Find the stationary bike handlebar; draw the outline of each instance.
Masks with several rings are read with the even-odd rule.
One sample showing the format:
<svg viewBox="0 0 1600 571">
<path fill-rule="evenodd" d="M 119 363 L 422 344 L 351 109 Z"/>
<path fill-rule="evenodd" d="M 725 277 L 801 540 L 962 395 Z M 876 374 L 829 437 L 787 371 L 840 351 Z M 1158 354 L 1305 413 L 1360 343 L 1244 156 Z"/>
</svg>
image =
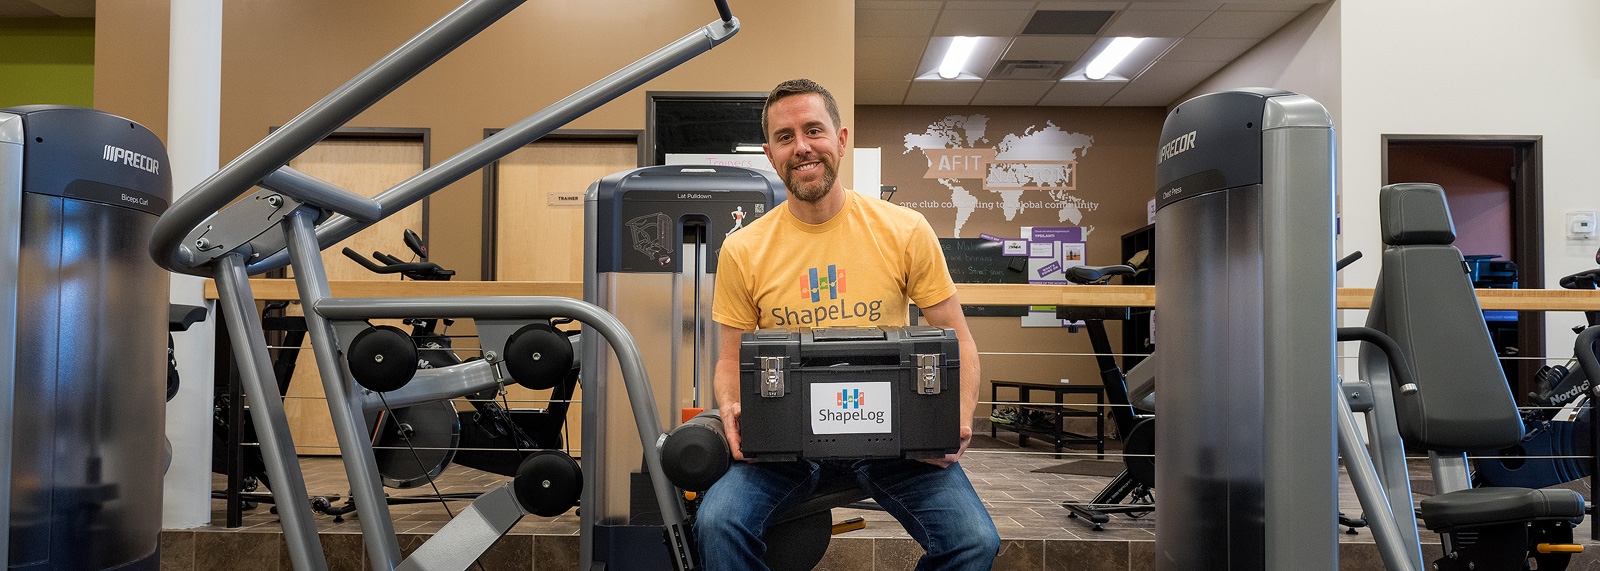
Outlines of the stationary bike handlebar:
<svg viewBox="0 0 1600 571">
<path fill-rule="evenodd" d="M 293 209 L 270 210 L 262 228 L 235 228 L 238 222 L 218 218 L 224 210 L 258 184 L 282 197 L 293 199 L 295 203 L 339 214 L 317 225 L 317 244 L 324 249 L 462 178 L 731 38 L 740 28 L 723 1 L 717 1 L 720 19 L 704 26 L 370 199 L 288 168 L 286 164 L 388 94 L 521 4 L 525 0 L 468 0 L 246 151 L 172 204 L 153 229 L 149 252 L 160 267 L 176 272 L 210 277 L 212 260 L 237 252 L 244 256 L 251 275 L 287 266 L 289 259 L 282 241 L 267 238 L 278 221 Z"/>
</svg>

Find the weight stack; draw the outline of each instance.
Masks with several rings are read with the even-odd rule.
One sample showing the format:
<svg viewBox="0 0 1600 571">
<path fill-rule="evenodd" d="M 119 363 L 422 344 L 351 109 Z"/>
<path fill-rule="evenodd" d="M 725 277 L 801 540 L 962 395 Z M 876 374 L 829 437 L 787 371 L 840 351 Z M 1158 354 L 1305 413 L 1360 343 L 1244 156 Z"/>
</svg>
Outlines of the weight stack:
<svg viewBox="0 0 1600 571">
<path fill-rule="evenodd" d="M 91 109 L 39 105 L 0 109 L 0 308 L 0 330 L 12 330 L 0 353 L 0 400 L 14 408 L 0 411 L 0 425 L 10 424 L 10 444 L 0 448 L 10 487 L 8 557 L 10 569 L 45 570 L 158 569 L 162 500 L 168 274 L 148 259 L 150 232 L 171 198 L 171 181 L 164 147 L 156 136 L 133 121 Z"/>
</svg>

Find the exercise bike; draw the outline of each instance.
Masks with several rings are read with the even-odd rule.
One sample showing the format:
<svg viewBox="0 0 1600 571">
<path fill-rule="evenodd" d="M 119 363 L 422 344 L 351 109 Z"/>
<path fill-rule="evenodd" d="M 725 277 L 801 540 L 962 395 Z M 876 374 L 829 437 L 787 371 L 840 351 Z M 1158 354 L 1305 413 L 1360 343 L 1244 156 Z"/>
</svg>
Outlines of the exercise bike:
<svg viewBox="0 0 1600 571">
<path fill-rule="evenodd" d="M 1483 459 L 1476 462 L 1476 478 L 1481 485 L 1538 488 L 1560 484 L 1589 476 L 1591 472 L 1590 462 L 1579 456 L 1587 456 L 1591 449 L 1592 418 L 1590 405 L 1591 378 L 1579 365 L 1579 354 L 1563 364 L 1543 366 L 1536 375 L 1537 390 L 1527 395 L 1534 408 L 1523 413 L 1523 423 L 1528 426 L 1528 433 L 1518 445 L 1498 452 L 1498 458 Z M 1560 287 L 1577 290 L 1595 290 L 1600 279 L 1600 268 L 1592 268 L 1559 279 Z M 1600 326 L 1600 311 L 1585 311 L 1587 326 L 1574 326 L 1573 332 L 1581 335 L 1586 329 Z M 1600 252 L 1596 253 L 1596 263 L 1600 265 Z"/>
</svg>

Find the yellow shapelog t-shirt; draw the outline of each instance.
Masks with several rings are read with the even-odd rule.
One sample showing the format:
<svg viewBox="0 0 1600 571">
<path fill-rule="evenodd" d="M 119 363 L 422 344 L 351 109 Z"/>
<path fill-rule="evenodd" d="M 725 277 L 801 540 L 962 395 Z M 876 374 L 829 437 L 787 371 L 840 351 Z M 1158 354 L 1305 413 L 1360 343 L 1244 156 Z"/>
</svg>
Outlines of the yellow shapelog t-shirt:
<svg viewBox="0 0 1600 571">
<path fill-rule="evenodd" d="M 956 292 L 935 233 L 921 213 L 888 202 L 866 198 L 846 189 L 847 201 L 840 213 L 823 224 L 806 224 L 790 213 L 788 201 L 726 239 L 719 257 L 712 317 L 718 322 L 739 329 L 841 326 L 907 325 L 909 300 L 924 309 L 947 299 Z"/>
</svg>

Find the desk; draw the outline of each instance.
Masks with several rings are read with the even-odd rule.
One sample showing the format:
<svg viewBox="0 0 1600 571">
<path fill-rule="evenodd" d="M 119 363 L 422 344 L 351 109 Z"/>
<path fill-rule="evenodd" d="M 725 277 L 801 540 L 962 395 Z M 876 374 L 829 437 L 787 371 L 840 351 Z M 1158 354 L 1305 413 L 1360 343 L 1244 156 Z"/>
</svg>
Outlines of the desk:
<svg viewBox="0 0 1600 571">
<path fill-rule="evenodd" d="M 1047 430 L 1022 426 L 1020 420 L 1012 424 L 991 423 L 991 437 L 996 437 L 999 427 L 1018 433 L 1019 446 L 1025 446 L 1027 438 L 1032 435 L 1053 441 L 1058 455 L 1066 444 L 1096 444 L 1098 458 L 1103 458 L 1105 450 L 1105 423 L 1103 411 L 1105 395 L 1103 386 L 1074 385 L 1062 383 L 1050 384 L 997 380 L 991 380 L 991 402 L 999 402 L 998 391 L 1002 388 L 1012 388 L 1018 390 L 1018 411 L 1037 410 L 1056 414 L 1055 429 Z M 1096 434 L 1092 437 L 1067 431 L 1065 427 L 1065 418 L 1083 418 L 1094 417 L 1096 422 Z M 1094 394 L 1097 406 L 1091 411 L 1064 406 L 1067 394 Z M 1056 406 L 1041 404 L 1031 406 L 1025 403 L 1032 402 L 1031 394 L 1036 391 L 1054 393 Z"/>
</svg>

